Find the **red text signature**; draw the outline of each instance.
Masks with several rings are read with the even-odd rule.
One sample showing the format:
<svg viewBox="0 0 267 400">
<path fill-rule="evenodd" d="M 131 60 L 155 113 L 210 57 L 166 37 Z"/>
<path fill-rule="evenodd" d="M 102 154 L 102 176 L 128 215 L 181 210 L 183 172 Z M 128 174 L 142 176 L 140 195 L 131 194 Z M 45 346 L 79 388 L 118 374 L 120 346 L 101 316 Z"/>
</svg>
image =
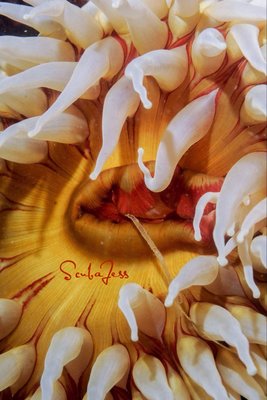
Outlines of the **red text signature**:
<svg viewBox="0 0 267 400">
<path fill-rule="evenodd" d="M 73 260 L 65 260 L 60 264 L 59 268 L 62 274 L 64 274 L 64 280 L 69 281 L 73 279 L 78 279 L 85 278 L 89 280 L 98 279 L 104 284 L 108 285 L 110 279 L 128 279 L 129 277 L 127 271 L 120 271 L 122 270 L 116 271 L 115 269 L 114 260 L 106 260 L 99 264 L 93 266 L 93 262 L 89 262 L 88 266 L 84 271 L 78 270 L 77 265 Z"/>
</svg>

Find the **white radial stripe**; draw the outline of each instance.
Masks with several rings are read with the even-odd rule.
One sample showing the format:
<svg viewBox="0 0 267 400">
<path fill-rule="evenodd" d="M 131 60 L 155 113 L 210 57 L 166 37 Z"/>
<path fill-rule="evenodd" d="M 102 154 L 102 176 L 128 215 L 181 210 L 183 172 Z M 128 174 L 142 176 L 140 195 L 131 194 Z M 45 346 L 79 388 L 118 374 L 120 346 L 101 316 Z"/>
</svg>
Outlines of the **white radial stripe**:
<svg viewBox="0 0 267 400">
<path fill-rule="evenodd" d="M 230 170 L 227 174 L 221 189 L 216 208 L 216 220 L 213 235 L 214 241 L 218 251 L 219 257 L 219 262 L 222 266 L 227 264 L 227 260 L 225 257 L 225 234 L 235 221 L 236 215 L 241 203 L 245 197 L 262 189 L 266 186 L 266 158 L 265 153 L 262 152 L 258 153 L 250 153 L 239 160 Z"/>
<path fill-rule="evenodd" d="M 142 54 L 157 49 L 164 48 L 166 44 L 168 36 L 168 30 L 167 25 L 163 22 L 140 0 L 112 0 L 112 6 L 117 9 L 117 13 L 124 17 L 127 22 L 133 44 L 139 53 Z"/>
<path fill-rule="evenodd" d="M 243 55 L 248 61 L 252 66 L 254 68 L 258 71 L 266 74 L 267 65 L 262 53 L 258 39 L 259 34 L 259 30 L 256 26 L 249 24 L 236 24 L 230 28 L 228 35 L 231 35 L 240 49 Z"/>
<path fill-rule="evenodd" d="M 70 41 L 76 45 L 85 48 L 89 46 L 102 38 L 103 32 L 101 27 L 95 19 L 90 14 L 83 11 L 83 9 L 72 4 L 66 0 L 55 0 L 51 1 L 44 1 L 39 5 L 31 9 L 31 11 L 23 17 L 27 20 L 36 17 L 48 17 L 57 22 L 63 26 Z"/>
<path fill-rule="evenodd" d="M 214 91 L 195 100 L 190 103 L 173 118 L 167 127 L 159 146 L 157 153 L 155 165 L 155 172 L 153 177 L 148 169 L 143 162 L 143 157 L 144 151 L 141 147 L 138 151 L 138 164 L 144 175 L 145 183 L 148 189 L 154 192 L 160 192 L 167 188 L 171 181 L 175 169 L 178 163 L 186 151 L 195 143 L 207 134 L 213 122 L 215 114 L 215 101 L 218 90 Z"/>
<path fill-rule="evenodd" d="M 188 59 L 185 46 L 180 47 L 172 50 L 155 50 L 136 58 L 128 64 L 125 70 L 125 76 L 132 80 L 134 89 L 138 93 L 145 108 L 151 108 L 152 104 L 147 97 L 147 91 L 143 84 L 144 76 L 152 76 L 157 82 L 162 90 L 171 91 L 175 90 L 184 80 L 188 71 Z"/>
<path fill-rule="evenodd" d="M 120 344 L 116 344 L 107 348 L 99 354 L 92 368 L 87 388 L 87 394 L 85 400 L 97 399 L 98 400 L 104 400 L 109 391 L 124 378 L 128 374 L 130 366 L 130 360 L 128 352 L 124 346 Z"/>
<path fill-rule="evenodd" d="M 124 123 L 129 116 L 133 116 L 139 105 L 140 101 L 139 97 L 133 89 L 131 81 L 124 76 L 113 85 L 107 94 L 104 102 L 102 122 L 102 147 L 98 156 L 94 170 L 89 177 L 94 180 L 97 178 L 102 169 L 104 164 L 114 150 L 119 140 L 120 134 Z"/>
<path fill-rule="evenodd" d="M 178 295 L 180 291 L 190 287 L 194 285 L 207 285 L 213 282 L 216 278 L 218 274 L 218 263 L 215 256 L 198 256 L 187 263 L 183 266 L 178 274 L 172 281 L 169 286 L 167 296 L 165 302 L 165 307 L 170 307 L 173 303 L 175 299 Z"/>
<path fill-rule="evenodd" d="M 63 91 L 47 112 L 40 117 L 32 133 L 35 134 L 40 131 L 47 122 L 56 115 L 62 112 L 86 92 L 91 87 L 95 86 L 101 78 L 111 78 L 118 72 L 122 65 L 123 61 L 123 52 L 120 46 L 116 40 L 110 37 L 108 37 L 94 44 L 85 50 L 78 63 L 68 83 Z"/>
</svg>

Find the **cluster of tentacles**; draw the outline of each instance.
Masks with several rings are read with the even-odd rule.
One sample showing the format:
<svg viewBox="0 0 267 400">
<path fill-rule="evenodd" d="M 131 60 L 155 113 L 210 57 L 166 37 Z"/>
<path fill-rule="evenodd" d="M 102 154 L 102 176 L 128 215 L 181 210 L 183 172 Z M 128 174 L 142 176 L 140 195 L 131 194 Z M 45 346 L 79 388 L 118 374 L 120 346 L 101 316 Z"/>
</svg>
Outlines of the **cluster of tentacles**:
<svg viewBox="0 0 267 400">
<path fill-rule="evenodd" d="M 0 351 L 0 399 L 55 400 L 78 399 L 89 400 L 188 400 L 231 399 L 264 400 L 266 393 L 266 282 L 267 256 L 266 215 L 266 6 L 263 0 L 92 0 L 80 7 L 65 0 L 25 0 L 26 5 L 0 2 L 0 15 L 31 28 L 24 36 L 0 35 Z"/>
</svg>

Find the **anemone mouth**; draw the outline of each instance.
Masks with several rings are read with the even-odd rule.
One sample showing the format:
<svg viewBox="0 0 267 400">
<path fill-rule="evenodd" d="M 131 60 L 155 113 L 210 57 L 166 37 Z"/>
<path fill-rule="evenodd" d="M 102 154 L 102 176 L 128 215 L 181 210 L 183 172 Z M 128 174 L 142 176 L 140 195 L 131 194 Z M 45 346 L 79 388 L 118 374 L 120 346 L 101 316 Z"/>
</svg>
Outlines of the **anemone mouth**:
<svg viewBox="0 0 267 400">
<path fill-rule="evenodd" d="M 201 227 L 202 239 L 200 243 L 196 244 L 192 225 L 195 205 L 201 194 L 208 190 L 219 190 L 224 179 L 180 170 L 178 166 L 170 184 L 162 193 L 155 193 L 149 190 L 144 184 L 141 173 L 136 163 L 126 166 L 118 167 L 103 171 L 95 181 L 88 180 L 82 183 L 75 191 L 71 198 L 67 214 L 71 231 L 81 245 L 86 247 L 94 252 L 100 252 L 104 255 L 132 258 L 149 256 L 149 250 L 147 244 L 133 225 L 130 216 L 137 218 L 160 251 L 165 252 L 174 251 L 177 246 L 177 239 L 184 250 L 188 244 L 196 248 L 202 247 L 207 251 L 212 249 L 212 231 L 214 223 L 214 207 L 211 203 L 207 205 Z M 153 171 L 155 162 L 149 162 L 145 164 Z"/>
</svg>

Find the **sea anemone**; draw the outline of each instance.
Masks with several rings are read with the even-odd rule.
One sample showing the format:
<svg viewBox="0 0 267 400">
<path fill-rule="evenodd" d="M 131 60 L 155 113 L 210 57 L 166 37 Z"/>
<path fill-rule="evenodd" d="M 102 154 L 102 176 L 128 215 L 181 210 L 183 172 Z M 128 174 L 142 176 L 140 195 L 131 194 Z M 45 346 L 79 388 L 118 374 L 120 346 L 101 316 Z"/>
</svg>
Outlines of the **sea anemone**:
<svg viewBox="0 0 267 400">
<path fill-rule="evenodd" d="M 259 0 L 93 0 L 79 4 L 62 0 L 24 0 L 27 5 L 0 2 L 0 15 L 24 25 L 20 36 L 1 35 L 0 40 L 0 297 L 0 399 L 85 400 L 185 400 L 232 399 L 263 400 L 265 396 L 266 362 L 266 241 L 266 40 L 265 1 Z"/>
</svg>

